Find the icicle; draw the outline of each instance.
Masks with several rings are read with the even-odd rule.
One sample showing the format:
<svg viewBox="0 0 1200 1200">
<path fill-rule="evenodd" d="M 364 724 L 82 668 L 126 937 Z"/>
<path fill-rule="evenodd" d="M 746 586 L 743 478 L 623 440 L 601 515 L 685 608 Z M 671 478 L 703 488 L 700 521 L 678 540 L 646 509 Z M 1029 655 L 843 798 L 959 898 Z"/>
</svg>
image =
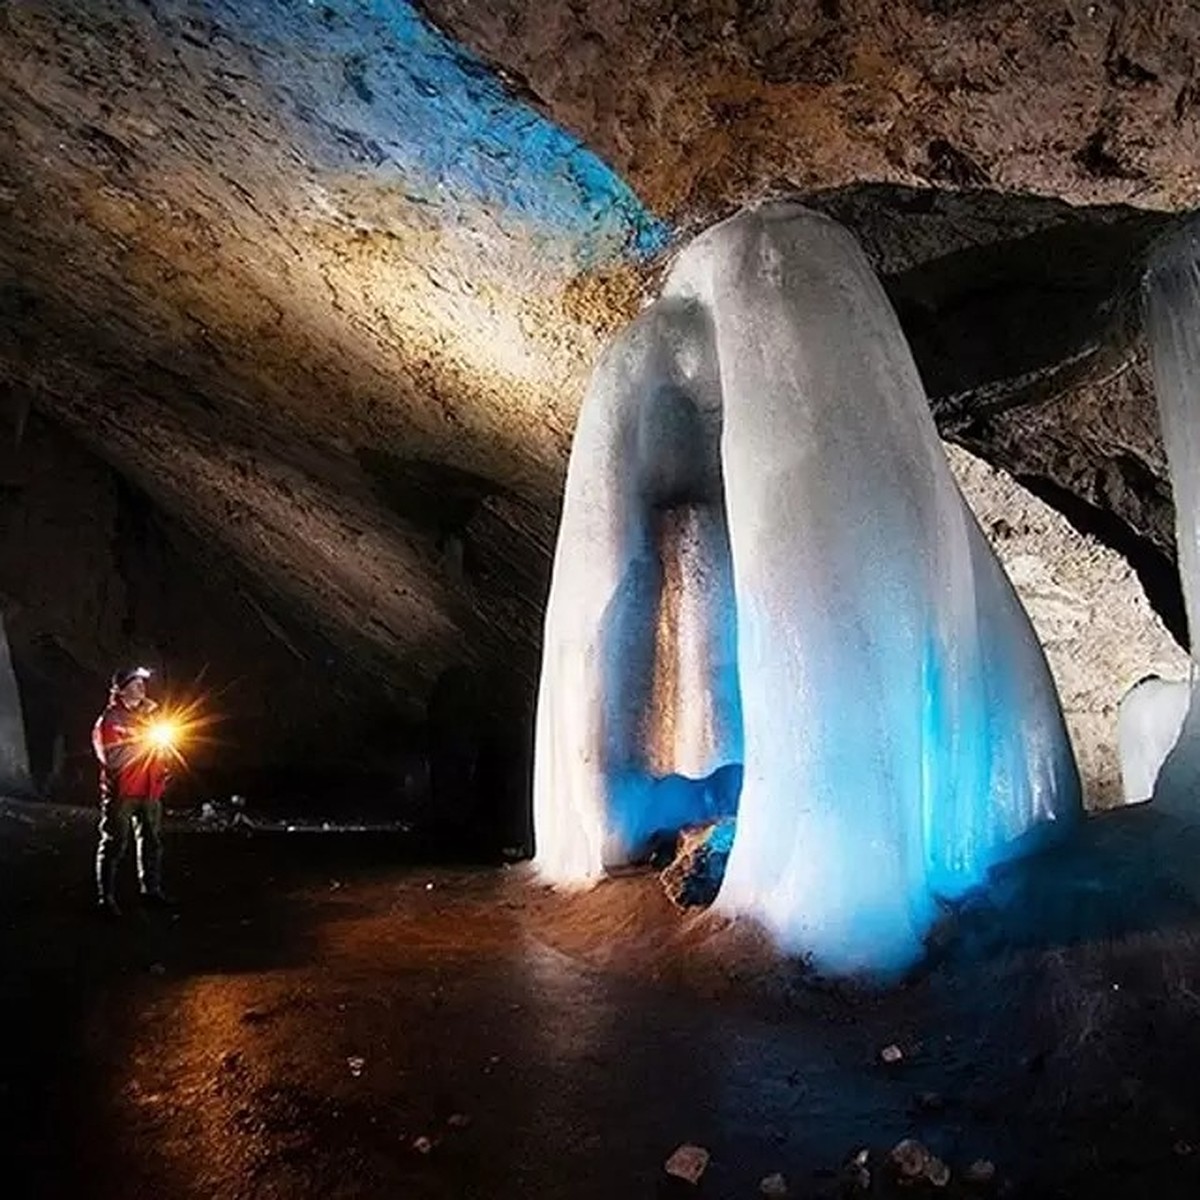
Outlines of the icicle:
<svg viewBox="0 0 1200 1200">
<path fill-rule="evenodd" d="M 1178 741 L 1190 701 L 1191 684 L 1186 681 L 1168 681 L 1152 675 L 1135 684 L 1123 697 L 1119 706 L 1117 732 L 1118 754 L 1121 772 L 1123 799 L 1128 804 L 1151 800 L 1158 776 L 1166 759 Z"/>
</svg>

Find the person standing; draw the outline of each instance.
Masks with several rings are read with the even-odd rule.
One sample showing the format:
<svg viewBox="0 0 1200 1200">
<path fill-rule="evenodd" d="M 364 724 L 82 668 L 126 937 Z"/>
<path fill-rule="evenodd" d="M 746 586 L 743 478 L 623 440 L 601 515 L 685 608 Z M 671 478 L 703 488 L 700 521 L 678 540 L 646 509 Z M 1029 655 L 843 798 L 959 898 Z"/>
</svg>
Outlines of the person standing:
<svg viewBox="0 0 1200 1200">
<path fill-rule="evenodd" d="M 138 876 L 143 904 L 156 907 L 172 907 L 162 890 L 162 798 L 169 780 L 169 750 L 156 744 L 151 736 L 151 719 L 158 706 L 146 693 L 150 670 L 140 667 L 117 670 L 112 677 L 108 705 L 93 726 L 92 743 L 99 766 L 101 807 L 96 865 L 99 910 L 109 918 L 122 915 L 116 899 L 116 884 L 120 863 L 127 849 L 131 827 L 135 835 Z"/>
</svg>

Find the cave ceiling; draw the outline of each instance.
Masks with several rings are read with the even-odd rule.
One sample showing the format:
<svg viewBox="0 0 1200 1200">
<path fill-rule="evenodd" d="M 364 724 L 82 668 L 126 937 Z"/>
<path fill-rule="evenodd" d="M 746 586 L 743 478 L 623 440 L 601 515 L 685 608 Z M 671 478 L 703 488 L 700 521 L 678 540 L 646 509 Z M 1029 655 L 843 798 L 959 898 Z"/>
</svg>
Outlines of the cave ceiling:
<svg viewBox="0 0 1200 1200">
<path fill-rule="evenodd" d="M 241 4 L 232 0 L 12 0 L 0 7 L 0 383 L 15 432 L 32 407 L 109 462 L 205 548 L 214 571 L 234 571 L 280 620 L 311 628 L 416 711 L 444 669 L 461 664 L 531 687 L 566 455 L 587 375 L 607 337 L 639 309 L 678 240 L 743 203 L 784 193 L 803 196 L 854 228 L 881 272 L 911 340 L 943 433 L 1008 471 L 1130 558 L 1168 621 L 1177 608 L 1171 504 L 1138 328 L 1135 271 L 1145 245 L 1196 204 L 1200 177 L 1200 11 L 1192 4 L 1080 3 L 616 0 L 603 4 L 370 0 Z"/>
</svg>

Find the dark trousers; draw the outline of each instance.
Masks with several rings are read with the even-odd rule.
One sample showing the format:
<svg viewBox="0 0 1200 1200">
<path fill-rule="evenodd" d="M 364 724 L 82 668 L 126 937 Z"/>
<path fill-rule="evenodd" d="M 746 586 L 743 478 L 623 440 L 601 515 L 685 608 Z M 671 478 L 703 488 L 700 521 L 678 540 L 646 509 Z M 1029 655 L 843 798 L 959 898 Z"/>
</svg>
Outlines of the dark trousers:
<svg viewBox="0 0 1200 1200">
<path fill-rule="evenodd" d="M 156 894 L 161 891 L 162 842 L 161 838 L 162 802 L 142 800 L 120 800 L 107 796 L 102 802 L 96 863 L 96 879 L 101 900 L 114 897 L 119 866 L 128 846 L 131 825 L 135 836 L 138 875 L 141 893 Z"/>
</svg>

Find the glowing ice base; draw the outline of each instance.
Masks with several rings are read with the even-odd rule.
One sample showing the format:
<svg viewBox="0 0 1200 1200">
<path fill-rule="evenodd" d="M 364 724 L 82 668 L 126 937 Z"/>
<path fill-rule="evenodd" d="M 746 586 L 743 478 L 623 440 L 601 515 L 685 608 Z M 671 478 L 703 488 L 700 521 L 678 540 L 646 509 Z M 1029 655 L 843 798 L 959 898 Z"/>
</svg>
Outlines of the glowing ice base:
<svg viewBox="0 0 1200 1200">
<path fill-rule="evenodd" d="M 742 764 L 736 838 L 716 907 L 761 921 L 784 951 L 806 953 L 825 971 L 891 973 L 918 959 L 939 898 L 958 896 L 1051 827 L 1064 828 L 1079 812 L 1078 778 L 1053 685 L 1029 622 L 951 477 L 911 355 L 886 296 L 854 239 L 829 219 L 795 206 L 774 206 L 740 214 L 698 237 L 678 258 L 660 299 L 620 336 L 598 365 L 582 410 L 571 457 L 547 617 L 538 715 L 534 802 L 538 868 L 552 882 L 582 882 L 641 852 L 647 833 L 705 817 L 705 786 L 676 791 L 670 814 L 656 810 L 665 777 L 712 780 Z"/>
</svg>

